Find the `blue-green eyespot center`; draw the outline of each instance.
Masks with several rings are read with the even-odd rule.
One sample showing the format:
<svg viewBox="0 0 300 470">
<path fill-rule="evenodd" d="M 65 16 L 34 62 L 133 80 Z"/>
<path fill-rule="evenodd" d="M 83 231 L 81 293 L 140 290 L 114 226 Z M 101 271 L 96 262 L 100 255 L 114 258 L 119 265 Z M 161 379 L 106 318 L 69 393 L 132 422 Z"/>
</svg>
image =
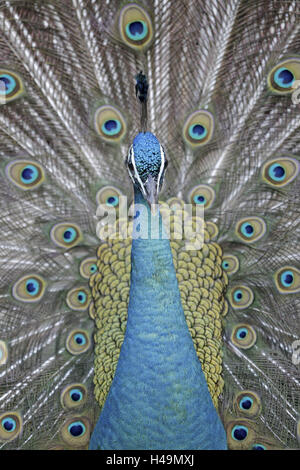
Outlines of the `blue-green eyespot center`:
<svg viewBox="0 0 300 470">
<path fill-rule="evenodd" d="M 253 236 L 254 232 L 254 229 L 252 225 L 248 222 L 244 222 L 241 227 L 241 231 L 243 235 L 249 238 Z"/>
<path fill-rule="evenodd" d="M 72 401 L 77 402 L 81 401 L 83 397 L 83 396 L 82 392 L 78 389 L 72 389 L 69 393 L 70 395 L 70 399 L 71 397 Z"/>
<path fill-rule="evenodd" d="M 95 273 L 97 270 L 97 265 L 96 264 L 92 264 L 90 267 L 90 271 L 91 273 Z"/>
<path fill-rule="evenodd" d="M 127 24 L 125 29 L 127 37 L 130 39 L 134 41 L 140 41 L 146 38 L 148 34 L 148 28 L 146 22 L 142 21 L 143 20 L 139 20 L 137 21 L 131 22 Z"/>
<path fill-rule="evenodd" d="M 77 421 L 72 423 L 68 426 L 68 430 L 70 434 L 74 437 L 79 437 L 86 433 L 86 428 L 83 422 L 81 421 Z"/>
<path fill-rule="evenodd" d="M 239 407 L 243 410 L 247 410 L 251 409 L 251 408 L 253 404 L 253 400 L 252 398 L 248 396 L 244 396 L 240 401 L 239 403 Z"/>
<path fill-rule="evenodd" d="M 294 276 L 292 272 L 293 271 L 287 270 L 282 273 L 280 277 L 281 284 L 286 287 L 289 287 L 293 285 L 294 280 Z"/>
<path fill-rule="evenodd" d="M 7 95 L 11 93 L 12 93 L 16 86 L 16 83 L 15 78 L 8 74 L 1 74 L 0 77 L 0 95 Z"/>
<path fill-rule="evenodd" d="M 1 424 L 3 428 L 6 432 L 13 432 L 16 428 L 16 423 L 15 419 L 14 419 L 10 417 L 5 417 L 7 418 L 2 419 Z"/>
<path fill-rule="evenodd" d="M 77 298 L 79 302 L 83 304 L 84 303 L 86 302 L 87 296 L 85 292 L 83 291 L 79 291 L 77 295 Z"/>
<path fill-rule="evenodd" d="M 21 181 L 25 184 L 30 184 L 34 182 L 38 178 L 39 174 L 39 173 L 36 167 L 32 165 L 26 165 L 23 169 L 21 173 Z"/>
<path fill-rule="evenodd" d="M 239 441 L 245 440 L 247 438 L 248 434 L 248 428 L 244 426 L 241 425 L 237 425 L 233 427 L 231 434 L 233 439 Z"/>
<path fill-rule="evenodd" d="M 242 300 L 243 296 L 243 294 L 241 290 L 240 289 L 236 289 L 238 290 L 235 290 L 234 295 L 233 294 L 234 299 L 236 302 L 240 302 Z"/>
<path fill-rule="evenodd" d="M 200 194 L 193 196 L 193 201 L 197 204 L 201 205 L 205 205 L 207 201 L 205 197 L 206 196 L 204 196 Z"/>
<path fill-rule="evenodd" d="M 34 279 L 32 278 L 26 281 L 26 290 L 28 294 L 33 296 L 37 294 L 39 292 L 40 286 L 38 282 Z"/>
<path fill-rule="evenodd" d="M 275 72 L 274 77 L 274 81 L 279 87 L 284 88 L 291 88 L 295 80 L 294 74 L 288 69 L 285 67 L 281 67 Z"/>
<path fill-rule="evenodd" d="M 272 164 L 268 171 L 268 173 L 271 179 L 275 181 L 281 181 L 285 179 L 285 175 L 286 173 L 284 168 L 282 165 L 275 163 L 273 164 Z"/>
<path fill-rule="evenodd" d="M 74 340 L 78 345 L 83 346 L 85 343 L 86 345 L 86 339 L 84 335 L 79 333 L 74 335 Z"/>
<path fill-rule="evenodd" d="M 71 227 L 69 227 L 64 231 L 63 235 L 63 238 L 66 243 L 70 243 L 73 242 L 77 235 L 77 233 L 75 229 Z"/>
<path fill-rule="evenodd" d="M 122 126 L 120 121 L 116 119 L 108 119 L 110 120 L 106 120 L 102 125 L 101 129 L 103 133 L 109 136 L 113 136 L 119 134 L 119 133 L 121 130 Z"/>
<path fill-rule="evenodd" d="M 248 334 L 248 332 L 247 328 L 239 328 L 236 333 L 236 335 L 237 339 L 242 340 L 246 338 Z"/>
<path fill-rule="evenodd" d="M 119 204 L 119 200 L 118 196 L 110 196 L 108 197 L 107 197 L 106 201 L 106 205 L 113 207 L 115 207 Z"/>
<path fill-rule="evenodd" d="M 191 124 L 193 125 L 189 126 L 188 133 L 191 138 L 195 140 L 201 140 L 205 138 L 208 132 L 205 126 L 204 126 L 200 124 Z"/>
</svg>

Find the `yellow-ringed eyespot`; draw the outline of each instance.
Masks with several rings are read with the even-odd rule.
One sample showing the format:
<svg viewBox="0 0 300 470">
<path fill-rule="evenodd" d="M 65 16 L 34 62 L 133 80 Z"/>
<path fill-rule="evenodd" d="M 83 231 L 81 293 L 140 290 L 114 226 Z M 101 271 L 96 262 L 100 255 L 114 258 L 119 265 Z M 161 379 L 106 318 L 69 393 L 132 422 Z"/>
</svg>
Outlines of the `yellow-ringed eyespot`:
<svg viewBox="0 0 300 470">
<path fill-rule="evenodd" d="M 33 302 L 38 302 L 43 297 L 45 290 L 46 284 L 43 278 L 36 274 L 30 274 L 22 277 L 13 285 L 12 292 L 13 297 L 18 300 L 24 302 L 32 303 Z"/>
<path fill-rule="evenodd" d="M 80 274 L 83 278 L 87 279 L 91 278 L 89 277 L 96 272 L 97 272 L 97 258 L 91 257 L 83 260 L 80 265 Z"/>
<path fill-rule="evenodd" d="M 256 342 L 257 336 L 255 331 L 253 327 L 245 323 L 240 323 L 235 326 L 232 331 L 231 338 L 231 342 L 239 348 L 242 349 L 250 349 Z"/>
<path fill-rule="evenodd" d="M 0 68 L 0 104 L 5 104 L 20 97 L 24 92 L 24 87 L 23 82 L 19 75 L 9 70 Z"/>
<path fill-rule="evenodd" d="M 253 243 L 259 240 L 265 235 L 266 231 L 266 224 L 262 218 L 258 217 L 247 217 L 239 220 L 236 225 L 235 232 L 239 239 L 246 243 Z"/>
<path fill-rule="evenodd" d="M 77 287 L 70 290 L 67 295 L 66 301 L 68 306 L 73 310 L 82 311 L 87 309 L 89 305 L 90 301 L 90 294 L 89 290 L 85 287 Z"/>
<path fill-rule="evenodd" d="M 239 420 L 234 420 L 228 423 L 226 427 L 227 436 L 227 440 L 229 449 L 248 449 L 250 445 L 254 442 L 255 434 L 253 426 L 253 422 L 247 419 L 237 419 Z"/>
<path fill-rule="evenodd" d="M 119 15 L 119 33 L 124 43 L 135 50 L 142 50 L 149 46 L 153 38 L 153 27 L 151 19 L 147 12 L 141 7 L 135 3 L 131 3 L 122 8 Z"/>
<path fill-rule="evenodd" d="M 234 255 L 225 254 L 223 257 L 222 266 L 223 270 L 225 270 L 228 275 L 231 275 L 235 273 L 239 270 L 239 259 Z"/>
<path fill-rule="evenodd" d="M 210 208 L 213 203 L 215 199 L 215 193 L 214 189 L 209 186 L 204 184 L 201 184 L 196 186 L 190 191 L 188 198 L 191 204 L 196 205 L 194 206 L 199 205 L 204 207 L 204 209 L 206 209 Z"/>
<path fill-rule="evenodd" d="M 213 116 L 210 112 L 203 110 L 198 110 L 188 116 L 183 126 L 183 136 L 184 140 L 187 144 L 193 148 L 197 148 L 206 144 L 210 141 L 213 135 L 214 127 L 214 120 Z"/>
<path fill-rule="evenodd" d="M 88 394 L 87 389 L 83 384 L 78 383 L 74 383 L 74 384 L 69 385 L 64 388 L 61 394 L 61 402 L 63 407 L 68 409 L 72 409 L 77 408 L 85 404 L 87 399 Z"/>
<path fill-rule="evenodd" d="M 28 160 L 15 160 L 6 165 L 6 174 L 12 183 L 21 189 L 25 191 L 35 189 L 40 186 L 44 180 L 45 176 L 43 168 L 38 163 Z"/>
<path fill-rule="evenodd" d="M 299 173 L 300 166 L 298 161 L 290 157 L 280 157 L 282 158 L 273 159 L 265 163 L 262 168 L 262 179 L 270 185 L 274 187 L 283 187 L 287 185 L 295 179 Z"/>
<path fill-rule="evenodd" d="M 294 90 L 293 86 L 296 81 L 300 79 L 300 58 L 290 58 L 280 62 L 272 69 L 268 75 L 268 85 L 271 91 L 275 93 L 283 95 L 288 93 L 292 93 Z"/>
<path fill-rule="evenodd" d="M 81 242 L 83 238 L 81 230 L 77 224 L 64 222 L 65 223 L 59 223 L 53 226 L 50 232 L 50 236 L 52 241 L 57 245 L 64 248 L 71 248 L 77 245 Z"/>
<path fill-rule="evenodd" d="M 278 290 L 281 294 L 289 294 L 298 293 L 300 290 L 300 271 L 296 268 L 292 266 L 284 266 L 277 270 L 274 276 L 275 283 Z"/>
<path fill-rule="evenodd" d="M 79 416 L 75 416 L 68 419 L 64 424 L 61 429 L 61 435 L 63 440 L 68 444 L 73 447 L 84 447 L 88 445 L 90 437 L 91 428 L 90 423 L 87 417 Z"/>
<path fill-rule="evenodd" d="M 96 110 L 94 117 L 94 123 L 95 129 L 101 139 L 107 142 L 115 143 L 119 143 L 126 134 L 127 128 L 125 120 L 120 111 L 116 108 L 112 106 L 108 105 L 103 105 Z"/>
<path fill-rule="evenodd" d="M 86 352 L 89 348 L 91 344 L 89 333 L 85 330 L 79 329 L 81 330 L 75 330 L 71 331 L 67 338 L 66 343 L 66 347 L 69 352 L 74 355 L 78 355 Z"/>
<path fill-rule="evenodd" d="M 3 442 L 9 441 L 14 439 L 20 435 L 22 428 L 22 418 L 18 412 L 4 412 L 0 417 L 0 441 Z"/>
<path fill-rule="evenodd" d="M 237 413 L 240 413 L 251 418 L 255 417 L 259 415 L 261 411 L 261 401 L 259 397 L 254 391 L 245 390 L 238 393 L 236 397 L 234 402 Z M 242 327 L 240 331 L 243 331 L 243 327 Z M 245 331 L 247 329 L 244 327 Z"/>
<path fill-rule="evenodd" d="M 229 291 L 228 298 L 231 305 L 234 309 L 244 309 L 248 307 L 253 303 L 254 299 L 254 295 L 252 291 L 249 287 L 243 285 L 239 285 L 232 288 Z"/>
</svg>

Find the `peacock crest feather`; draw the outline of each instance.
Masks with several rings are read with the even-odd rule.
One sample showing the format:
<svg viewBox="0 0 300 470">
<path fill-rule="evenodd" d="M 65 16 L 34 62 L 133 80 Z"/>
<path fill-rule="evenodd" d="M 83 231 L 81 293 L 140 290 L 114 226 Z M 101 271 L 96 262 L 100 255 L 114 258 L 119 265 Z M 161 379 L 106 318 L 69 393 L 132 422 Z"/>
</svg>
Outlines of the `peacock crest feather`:
<svg viewBox="0 0 300 470">
<path fill-rule="evenodd" d="M 175 448 L 190 449 L 213 448 L 218 435 L 220 449 L 294 449 L 299 447 L 299 303 L 300 281 L 299 258 L 299 106 L 296 93 L 300 78 L 299 0 L 162 1 L 32 0 L 6 0 L 0 7 L 0 191 L 1 195 L 0 296 L 0 449 Z M 137 204 L 159 197 L 159 216 L 170 229 L 170 240 L 136 241 L 132 235 L 137 229 Z M 161 344 L 153 334 L 151 308 L 171 313 L 171 300 L 183 314 L 173 317 L 180 333 L 172 351 L 170 345 L 177 334 L 170 319 L 162 317 Z M 185 386 L 198 384 L 207 412 L 193 405 L 198 396 L 186 394 Z M 188 233 L 200 226 L 203 231 L 200 248 L 195 249 Z M 185 400 L 181 406 L 176 401 L 182 391 Z M 150 194 L 147 186 L 155 181 L 156 189 Z M 106 225 L 106 213 L 117 216 Z M 142 276 L 150 270 L 153 282 Z M 171 359 L 161 362 L 161 352 Z M 132 358 L 130 348 L 141 356 Z M 203 210 L 204 218 L 198 216 L 197 208 Z M 137 194 L 137 184 L 146 192 Z M 192 206 L 188 216 L 185 204 Z"/>
</svg>

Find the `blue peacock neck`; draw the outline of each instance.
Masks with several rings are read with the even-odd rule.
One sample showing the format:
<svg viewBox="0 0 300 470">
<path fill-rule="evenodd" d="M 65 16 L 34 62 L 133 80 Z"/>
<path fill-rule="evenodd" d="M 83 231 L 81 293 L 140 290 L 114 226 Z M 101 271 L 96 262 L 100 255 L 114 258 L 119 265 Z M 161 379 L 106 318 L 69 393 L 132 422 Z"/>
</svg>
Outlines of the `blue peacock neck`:
<svg viewBox="0 0 300 470">
<path fill-rule="evenodd" d="M 221 422 L 212 402 L 204 376 L 184 316 L 169 240 L 160 232 L 159 238 L 136 238 L 132 239 L 131 268 L 131 279 L 127 326 L 124 340 L 114 378 L 107 398 L 91 439 L 90 449 L 226 449 L 226 436 Z M 141 213 L 134 218 L 135 233 L 150 233 L 150 208 L 138 188 L 135 188 L 135 209 Z M 152 220 L 162 222 L 159 211 Z"/>
</svg>

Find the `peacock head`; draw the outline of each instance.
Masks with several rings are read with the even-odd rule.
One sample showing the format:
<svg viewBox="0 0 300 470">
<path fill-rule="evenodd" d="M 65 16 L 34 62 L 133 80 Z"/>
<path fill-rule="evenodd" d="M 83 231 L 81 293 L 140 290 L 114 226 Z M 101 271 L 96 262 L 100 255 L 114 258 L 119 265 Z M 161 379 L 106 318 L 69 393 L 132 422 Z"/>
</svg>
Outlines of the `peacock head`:
<svg viewBox="0 0 300 470">
<path fill-rule="evenodd" d="M 166 168 L 168 164 L 164 150 L 157 138 L 151 132 L 146 132 L 144 133 L 140 133 L 134 138 L 133 143 L 130 148 L 126 160 L 126 165 L 131 179 L 135 187 L 138 187 L 150 206 L 158 203 L 158 195 L 161 189 Z"/>
</svg>

